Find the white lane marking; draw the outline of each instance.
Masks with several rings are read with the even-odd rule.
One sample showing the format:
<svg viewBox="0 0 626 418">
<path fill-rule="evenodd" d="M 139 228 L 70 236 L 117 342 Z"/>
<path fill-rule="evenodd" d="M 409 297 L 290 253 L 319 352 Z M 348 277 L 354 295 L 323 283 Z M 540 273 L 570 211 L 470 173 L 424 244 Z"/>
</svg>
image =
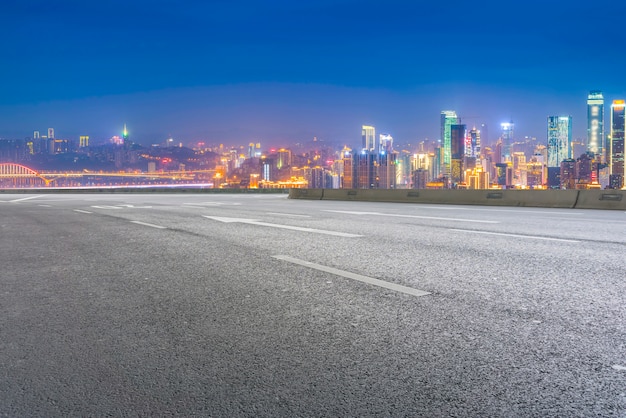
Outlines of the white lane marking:
<svg viewBox="0 0 626 418">
<path fill-rule="evenodd" d="M 87 214 L 92 214 L 93 212 L 83 210 L 79 209 L 74 209 L 75 213 L 76 212 Z"/>
<path fill-rule="evenodd" d="M 200 209 L 204 209 L 207 207 L 205 206 L 197 206 L 189 204 L 183 204 L 183 206 L 181 207 L 190 208 Z"/>
<path fill-rule="evenodd" d="M 222 217 L 218 217 L 203 215 L 203 217 L 221 222 L 228 223 L 241 223 L 284 229 L 329 235 L 343 237 L 360 237 L 363 235 L 359 235 L 347 233 L 332 231 L 292 226 L 276 224 L 262 222 L 254 219 L 234 218 Z"/>
<path fill-rule="evenodd" d="M 423 296 L 428 295 L 431 293 L 408 287 L 361 275 L 306 261 L 282 255 L 274 255 L 273 258 L 295 264 L 347 278 L 395 291 L 416 296 Z"/>
<path fill-rule="evenodd" d="M 307 215 L 293 214 L 287 213 L 283 213 L 269 212 L 266 214 L 271 215 L 278 215 L 288 217 L 307 218 L 311 218 L 311 216 Z"/>
<path fill-rule="evenodd" d="M 122 209 L 121 207 L 117 206 L 99 205 L 93 205 L 92 208 L 101 209 L 106 209 L 117 210 Z"/>
<path fill-rule="evenodd" d="M 229 202 L 219 202 L 215 201 L 217 202 L 208 202 L 188 203 L 182 203 L 182 205 L 207 206 L 238 206 L 242 205 L 241 203 Z"/>
<path fill-rule="evenodd" d="M 328 210 L 324 210 L 325 212 L 340 213 L 344 214 L 361 215 L 368 215 L 389 217 L 412 218 L 418 219 L 439 220 L 452 221 L 461 222 L 484 223 L 495 224 L 500 223 L 499 221 L 477 220 L 458 218 L 434 217 L 427 216 L 409 215 L 393 214 L 389 214 L 377 212 L 364 212 L 348 211 Z"/>
<path fill-rule="evenodd" d="M 28 200 L 34 199 L 46 196 L 47 195 L 36 195 L 38 196 L 33 196 L 17 199 L 15 199 L 8 202 L 15 203 Z"/>
<path fill-rule="evenodd" d="M 116 206 L 130 208 L 143 209 L 152 208 L 152 206 L 135 206 L 131 204 L 120 204 Z"/>
<path fill-rule="evenodd" d="M 483 231 L 478 231 L 458 229 L 450 229 L 451 231 L 464 232 L 470 233 L 492 235 L 503 236 L 519 238 L 532 239 L 544 240 L 549 241 L 554 241 L 576 243 L 581 242 L 577 240 L 563 239 L 553 238 L 537 236 L 524 235 L 504 233 L 500 233 Z"/>
<path fill-rule="evenodd" d="M 612 368 L 615 370 L 622 371 L 626 371 L 626 366 L 616 365 L 612 365 Z"/>
<path fill-rule="evenodd" d="M 425 205 L 422 208 L 426 209 L 447 210 L 478 211 L 489 212 L 509 212 L 513 213 L 536 214 L 564 215 L 572 215 L 579 216 L 585 214 L 581 212 L 559 212 L 537 211 L 532 209 L 536 209 L 538 208 L 528 207 L 528 210 L 497 209 L 480 208 L 469 208 L 465 206 L 461 207 L 443 206 L 435 206 Z"/>
<path fill-rule="evenodd" d="M 37 205 L 40 207 L 51 207 L 51 205 L 41 204 Z"/>
<path fill-rule="evenodd" d="M 150 227 L 158 229 L 166 229 L 168 228 L 163 226 L 147 223 L 139 221 L 129 221 L 132 223 L 136 224 Z"/>
</svg>

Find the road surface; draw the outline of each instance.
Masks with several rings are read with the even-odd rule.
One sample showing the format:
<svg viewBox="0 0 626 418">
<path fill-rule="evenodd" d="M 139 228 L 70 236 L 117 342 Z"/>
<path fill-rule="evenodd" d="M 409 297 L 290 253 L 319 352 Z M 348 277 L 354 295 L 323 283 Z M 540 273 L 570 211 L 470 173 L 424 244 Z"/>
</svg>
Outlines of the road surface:
<svg viewBox="0 0 626 418">
<path fill-rule="evenodd" d="M 138 194 L 134 195 L 2 194 L 0 206 L 0 416 L 181 415 L 232 416 L 426 416 L 591 416 L 626 417 L 626 212 L 292 200 L 283 195 Z"/>
</svg>

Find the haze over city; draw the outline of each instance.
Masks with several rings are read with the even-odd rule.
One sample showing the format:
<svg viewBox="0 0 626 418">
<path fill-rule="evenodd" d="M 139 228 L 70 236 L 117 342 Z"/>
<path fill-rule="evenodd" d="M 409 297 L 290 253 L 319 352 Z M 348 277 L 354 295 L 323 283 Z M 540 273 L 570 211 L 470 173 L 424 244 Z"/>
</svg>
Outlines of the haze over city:
<svg viewBox="0 0 626 418">
<path fill-rule="evenodd" d="M 0 70 L 0 138 L 22 138 L 51 127 L 62 137 L 108 138 L 119 133 L 126 122 L 134 140 L 147 146 L 171 136 L 186 144 L 199 140 L 236 145 L 258 142 L 279 147 L 316 137 L 328 142 L 359 144 L 361 124 L 372 124 L 401 143 L 440 138 L 440 110 L 454 109 L 465 124 L 485 123 L 495 135 L 501 122 L 515 120 L 517 135 L 545 139 L 547 115 L 572 115 L 574 139 L 586 139 L 586 94 L 593 89 L 602 90 L 607 101 L 626 97 L 623 68 L 625 63 L 622 33 L 625 4 L 603 1 L 591 5 L 566 2 L 524 2 L 523 7 L 490 1 L 474 3 L 454 1 L 443 4 L 401 1 L 375 2 L 371 1 L 263 2 L 142 1 L 97 3 L 77 1 L 44 2 L 30 0 L 3 5 L 0 22 L 7 36 L 3 37 L 4 64 Z"/>
</svg>

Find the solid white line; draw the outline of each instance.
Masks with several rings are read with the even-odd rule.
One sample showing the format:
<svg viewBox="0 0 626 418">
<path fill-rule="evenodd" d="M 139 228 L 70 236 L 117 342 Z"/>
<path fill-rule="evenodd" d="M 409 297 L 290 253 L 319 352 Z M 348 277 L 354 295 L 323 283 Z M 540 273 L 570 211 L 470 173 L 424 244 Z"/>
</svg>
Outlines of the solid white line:
<svg viewBox="0 0 626 418">
<path fill-rule="evenodd" d="M 44 195 L 36 195 L 38 196 L 33 196 L 17 199 L 12 200 L 9 202 L 14 203 L 29 200 L 38 198 L 46 196 Z"/>
<path fill-rule="evenodd" d="M 37 205 L 40 207 L 51 207 L 51 205 L 41 204 Z"/>
<path fill-rule="evenodd" d="M 146 223 L 139 221 L 129 221 L 132 223 L 136 224 L 150 227 L 158 229 L 166 229 L 168 228 L 163 226 L 151 224 L 150 223 Z"/>
<path fill-rule="evenodd" d="M 122 209 L 122 208 L 118 206 L 100 205 L 93 205 L 92 208 L 101 209 L 109 209 L 118 210 Z"/>
<path fill-rule="evenodd" d="M 508 212 L 513 213 L 536 214 L 563 215 L 568 215 L 579 216 L 584 214 L 581 212 L 570 212 L 556 211 L 552 212 L 546 211 L 538 211 L 532 209 L 540 209 L 537 207 L 527 207 L 527 210 L 501 209 L 479 208 L 470 208 L 466 206 L 461 207 L 447 206 L 435 206 L 425 205 L 420 208 L 424 208 L 440 210 L 455 210 L 470 211 L 493 212 Z"/>
<path fill-rule="evenodd" d="M 203 217 L 227 223 L 240 223 L 284 229 L 306 232 L 329 235 L 333 236 L 354 238 L 363 236 L 361 235 L 332 231 L 309 228 L 277 224 L 267 223 L 252 219 L 234 218 L 218 217 L 203 215 Z"/>
<path fill-rule="evenodd" d="M 274 255 L 273 258 L 299 265 L 320 271 L 351 279 L 372 285 L 403 293 L 415 296 L 423 296 L 428 295 L 431 293 L 416 289 L 384 281 L 366 276 L 361 275 L 306 261 L 282 255 Z"/>
<path fill-rule="evenodd" d="M 255 225 L 264 226 L 285 229 L 306 232 L 322 234 L 341 237 L 351 237 L 349 238 L 358 237 L 363 237 L 361 235 L 339 232 L 300 227 L 284 225 L 274 224 L 256 221 L 248 223 Z"/>
<path fill-rule="evenodd" d="M 458 218 L 432 217 L 426 216 L 408 215 L 394 214 L 390 214 L 375 212 L 365 212 L 347 211 L 327 210 L 323 210 L 326 212 L 338 213 L 358 215 L 368 215 L 389 217 L 412 218 L 418 219 L 439 220 L 452 221 L 461 222 L 484 223 L 495 224 L 500 223 L 499 221 L 477 220 Z"/>
<path fill-rule="evenodd" d="M 289 217 L 307 218 L 311 218 L 311 216 L 307 215 L 294 214 L 284 213 L 269 212 L 266 214 L 271 215 L 277 215 Z"/>
<path fill-rule="evenodd" d="M 483 231 L 479 231 L 456 229 L 450 229 L 451 231 L 464 232 L 470 233 L 492 235 L 503 236 L 519 238 L 534 239 L 550 241 L 554 241 L 575 243 L 579 243 L 581 241 L 576 240 L 562 239 L 545 237 L 514 234 L 504 233 L 500 233 Z"/>
<path fill-rule="evenodd" d="M 94 212 L 92 212 L 78 209 L 74 209 L 75 213 L 76 212 L 87 214 L 91 214 Z"/>
</svg>

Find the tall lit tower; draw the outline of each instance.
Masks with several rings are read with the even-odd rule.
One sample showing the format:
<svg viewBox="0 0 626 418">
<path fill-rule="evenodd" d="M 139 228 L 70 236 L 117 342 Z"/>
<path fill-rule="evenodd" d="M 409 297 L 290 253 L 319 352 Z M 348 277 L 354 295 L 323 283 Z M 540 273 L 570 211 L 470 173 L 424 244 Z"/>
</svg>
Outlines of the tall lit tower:
<svg viewBox="0 0 626 418">
<path fill-rule="evenodd" d="M 443 143 L 443 156 L 442 173 L 449 176 L 452 156 L 451 130 L 451 126 L 460 123 L 455 111 L 448 111 L 441 111 L 441 139 Z"/>
<path fill-rule="evenodd" d="M 451 134 L 451 153 L 450 176 L 452 183 L 458 183 L 463 181 L 464 164 L 463 164 L 466 151 L 466 125 L 462 124 L 455 124 L 450 126 Z"/>
<path fill-rule="evenodd" d="M 626 104 L 624 100 L 614 100 L 611 106 L 611 132 L 609 148 L 609 164 L 610 170 L 609 183 L 609 187 L 615 189 L 621 189 L 624 185 L 625 168 L 624 163 L 625 118 Z"/>
<path fill-rule="evenodd" d="M 602 91 L 594 90 L 589 93 L 587 101 L 588 112 L 587 113 L 587 150 L 593 154 L 602 156 L 604 153 L 604 102 Z"/>
<path fill-rule="evenodd" d="M 507 162 L 512 161 L 511 154 L 511 149 L 513 141 L 514 131 L 514 125 L 513 121 L 509 122 L 501 123 L 501 127 L 502 153 L 502 157 L 501 162 Z"/>
<path fill-rule="evenodd" d="M 126 143 L 128 139 L 128 133 L 126 124 L 124 124 L 124 126 L 122 136 L 123 142 Z"/>
<path fill-rule="evenodd" d="M 570 147 L 572 136 L 572 120 L 571 116 L 549 116 L 548 119 L 547 142 L 547 147 L 548 167 L 560 167 L 562 161 L 571 157 Z"/>
<path fill-rule="evenodd" d="M 379 139 L 379 152 L 392 152 L 393 150 L 393 138 L 391 135 L 387 134 L 380 134 Z"/>
<path fill-rule="evenodd" d="M 55 137 L 54 128 L 48 128 L 48 134 L 47 138 L 50 139 L 54 139 Z"/>
<path fill-rule="evenodd" d="M 466 152 L 467 156 L 476 158 L 480 157 L 481 151 L 481 131 L 474 126 L 469 132 L 469 144 L 468 142 L 469 147 L 467 147 Z"/>
<path fill-rule="evenodd" d="M 363 125 L 362 128 L 362 147 L 364 150 L 371 151 L 375 150 L 376 146 L 376 142 L 375 127 L 371 126 Z"/>
</svg>

